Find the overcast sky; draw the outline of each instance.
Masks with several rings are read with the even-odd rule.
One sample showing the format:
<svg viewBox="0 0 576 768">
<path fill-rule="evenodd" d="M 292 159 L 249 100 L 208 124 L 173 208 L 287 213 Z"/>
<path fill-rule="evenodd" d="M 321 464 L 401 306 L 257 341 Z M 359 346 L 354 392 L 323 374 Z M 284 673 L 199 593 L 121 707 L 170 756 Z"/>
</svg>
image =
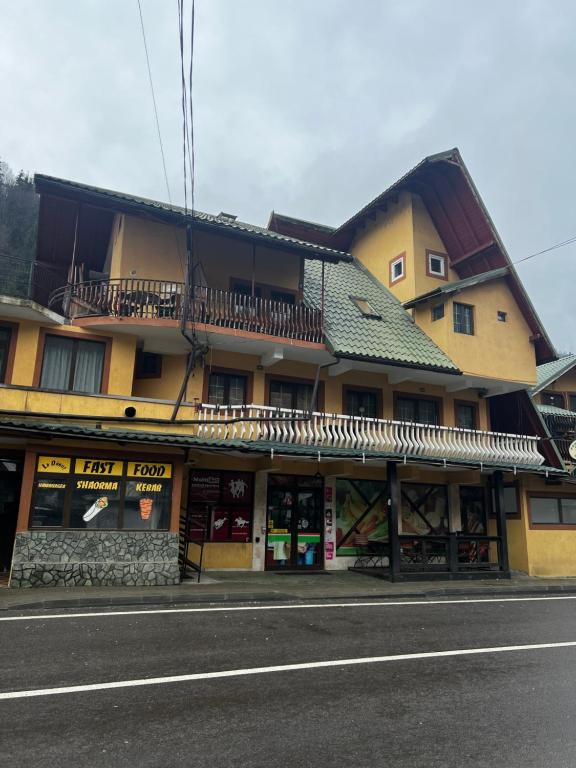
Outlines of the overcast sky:
<svg viewBox="0 0 576 768">
<path fill-rule="evenodd" d="M 575 122 L 576 3 L 566 0 L 485 0 L 481 3 L 442 0 L 196 0 L 195 101 L 196 208 L 214 213 L 224 210 L 252 223 L 265 224 L 271 209 L 336 226 L 428 154 L 458 146 L 514 261 L 576 234 L 573 183 L 576 161 Z M 0 157 L 10 165 L 160 199 L 167 198 L 154 122 L 136 0 L 0 0 Z M 180 91 L 176 0 L 142 0 L 173 199 L 182 203 Z M 562 351 L 576 352 L 575 324 L 576 244 L 519 265 L 519 272 L 555 344 Z"/>
</svg>

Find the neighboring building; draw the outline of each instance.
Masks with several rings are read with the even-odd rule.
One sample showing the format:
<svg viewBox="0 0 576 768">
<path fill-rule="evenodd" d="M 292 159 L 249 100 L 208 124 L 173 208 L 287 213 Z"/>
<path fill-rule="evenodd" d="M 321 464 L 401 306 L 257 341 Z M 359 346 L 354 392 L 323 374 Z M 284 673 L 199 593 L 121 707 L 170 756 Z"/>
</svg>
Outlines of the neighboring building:
<svg viewBox="0 0 576 768">
<path fill-rule="evenodd" d="M 4 565 L 10 565 L 12 586 L 67 584 L 161 584 L 177 582 L 186 566 L 201 559 L 204 569 L 331 569 L 385 565 L 393 578 L 506 576 L 511 568 L 545 575 L 576 572 L 576 530 L 561 533 L 563 551 L 555 551 L 556 531 L 539 531 L 540 498 L 570 498 L 569 475 L 528 393 L 537 382 L 537 366 L 555 361 L 555 353 L 456 150 L 428 158 L 341 227 L 332 228 L 273 213 L 266 229 L 246 224 L 227 214 L 193 216 L 194 289 L 186 292 L 186 216 L 178 207 L 38 174 L 35 180 L 40 202 L 37 257 L 27 280 L 0 296 L 0 504 Z M 545 558 L 536 539 L 546 538 Z M 182 403 L 174 419 L 174 406 L 181 393 Z"/>
<path fill-rule="evenodd" d="M 570 444 L 576 440 L 576 369 L 576 355 L 571 354 L 562 356 L 556 360 L 537 366 L 537 384 L 532 390 L 532 397 L 540 414 L 543 418 L 559 452 L 568 467 L 573 471 L 575 463 L 569 452 Z"/>
</svg>

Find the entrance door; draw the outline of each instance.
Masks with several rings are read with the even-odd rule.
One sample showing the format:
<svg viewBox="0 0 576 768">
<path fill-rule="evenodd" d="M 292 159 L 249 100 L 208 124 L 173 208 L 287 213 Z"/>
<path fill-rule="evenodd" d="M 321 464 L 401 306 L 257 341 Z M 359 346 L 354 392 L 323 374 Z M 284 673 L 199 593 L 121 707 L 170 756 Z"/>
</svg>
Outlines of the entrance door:
<svg viewBox="0 0 576 768">
<path fill-rule="evenodd" d="M 274 476 L 268 488 L 268 507 L 266 557 L 266 568 L 278 570 L 287 568 L 296 569 L 317 569 L 323 566 L 323 486 L 319 484 L 317 478 L 282 476 Z"/>
<path fill-rule="evenodd" d="M 21 485 L 21 471 L 22 465 L 20 459 L 4 458 L 0 456 L 0 578 L 6 577 L 10 570 L 16 529 Z"/>
</svg>

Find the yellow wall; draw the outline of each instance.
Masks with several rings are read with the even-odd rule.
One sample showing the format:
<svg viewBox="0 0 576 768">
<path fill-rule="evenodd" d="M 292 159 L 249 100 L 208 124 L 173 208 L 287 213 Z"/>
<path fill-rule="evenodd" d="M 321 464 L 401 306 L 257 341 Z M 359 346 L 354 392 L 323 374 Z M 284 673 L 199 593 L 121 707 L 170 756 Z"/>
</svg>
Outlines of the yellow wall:
<svg viewBox="0 0 576 768">
<path fill-rule="evenodd" d="M 414 296 L 418 296 L 443 286 L 447 281 L 437 277 L 431 277 L 427 275 L 427 250 L 436 252 L 440 254 L 446 254 L 446 249 L 435 227 L 424 203 L 418 195 L 412 195 L 412 208 L 414 235 L 414 263 L 415 287 Z M 449 259 L 446 258 L 447 277 L 449 282 L 453 282 L 459 279 L 458 275 L 449 265 Z"/>
<path fill-rule="evenodd" d="M 183 282 L 186 256 L 185 236 L 183 230 L 176 227 L 136 217 L 126 215 L 122 217 L 121 229 L 112 252 L 112 261 L 110 271 L 111 278 L 136 278 Z"/>
<path fill-rule="evenodd" d="M 414 296 L 415 280 L 413 263 L 414 247 L 412 207 L 411 195 L 406 192 L 401 194 L 397 204 L 390 203 L 387 211 L 378 214 L 375 220 L 367 219 L 365 226 L 358 232 L 350 249 L 354 256 L 361 262 L 386 286 L 403 302 Z M 389 263 L 404 251 L 406 255 L 406 277 L 390 286 L 389 275 Z"/>
<path fill-rule="evenodd" d="M 414 309 L 414 316 L 417 323 L 449 356 L 464 373 L 492 378 L 532 384 L 536 382 L 536 366 L 534 348 L 530 340 L 531 332 L 504 280 L 497 280 L 463 290 L 455 296 L 446 298 L 444 318 L 432 322 L 431 313 L 432 301 Z M 455 333 L 453 329 L 453 301 L 472 305 L 474 309 L 474 335 Z M 506 322 L 497 321 L 498 310 L 508 313 Z"/>
</svg>

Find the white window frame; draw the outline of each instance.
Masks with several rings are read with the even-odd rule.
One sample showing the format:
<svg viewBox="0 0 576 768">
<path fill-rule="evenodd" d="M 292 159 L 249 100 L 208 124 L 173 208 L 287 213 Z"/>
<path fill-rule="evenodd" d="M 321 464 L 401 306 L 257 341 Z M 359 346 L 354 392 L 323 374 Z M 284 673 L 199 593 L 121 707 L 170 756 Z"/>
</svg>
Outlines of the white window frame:
<svg viewBox="0 0 576 768">
<path fill-rule="evenodd" d="M 446 255 L 431 251 L 427 251 L 427 271 L 429 276 L 441 278 L 446 280 L 447 274 Z M 432 259 L 436 259 L 439 260 L 442 266 L 441 271 L 439 272 L 432 269 Z"/>
<path fill-rule="evenodd" d="M 406 277 L 405 253 L 390 261 L 389 274 L 389 280 L 391 285 Z M 396 264 L 401 264 L 401 272 L 398 276 L 394 274 Z"/>
</svg>

